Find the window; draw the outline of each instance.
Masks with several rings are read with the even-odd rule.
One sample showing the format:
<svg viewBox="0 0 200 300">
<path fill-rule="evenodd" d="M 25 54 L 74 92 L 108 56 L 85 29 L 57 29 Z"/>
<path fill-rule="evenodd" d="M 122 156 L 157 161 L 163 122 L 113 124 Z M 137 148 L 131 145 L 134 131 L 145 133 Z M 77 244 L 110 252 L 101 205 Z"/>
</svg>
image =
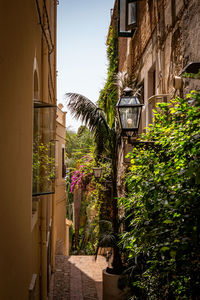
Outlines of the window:
<svg viewBox="0 0 200 300">
<path fill-rule="evenodd" d="M 139 129 L 139 133 L 144 132 L 144 128 L 146 127 L 146 112 L 145 105 L 142 107 L 141 120 Z M 144 104 L 144 79 L 139 85 L 138 90 L 140 101 L 141 104 Z"/>
<path fill-rule="evenodd" d="M 56 111 L 56 107 L 53 106 L 47 103 L 43 103 L 39 101 L 35 100 L 34 103 L 34 117 L 33 140 L 33 173 L 32 192 L 33 196 L 49 193 L 54 193 L 55 163 L 55 146 L 54 137 L 55 129 Z"/>
<path fill-rule="evenodd" d="M 65 148 L 62 148 L 62 178 L 65 178 L 66 174 L 65 158 Z"/>
<path fill-rule="evenodd" d="M 150 69 L 148 73 L 148 104 L 147 119 L 147 125 L 151 124 L 153 123 L 153 119 L 154 115 L 153 110 L 155 107 L 155 97 L 154 97 L 156 94 L 156 74 L 155 63 Z"/>
<path fill-rule="evenodd" d="M 172 26 L 174 26 L 176 18 L 176 5 L 175 0 L 171 0 L 171 7 L 172 21 Z"/>
<path fill-rule="evenodd" d="M 134 32 L 134 30 L 133 30 L 136 26 L 136 17 L 137 1 L 123 0 L 119 0 L 118 4 L 118 8 L 119 14 L 118 12 L 119 18 L 118 16 L 119 21 L 118 26 L 118 36 L 121 37 L 132 37 Z"/>
<path fill-rule="evenodd" d="M 137 1 L 135 1 L 127 0 L 126 3 L 126 29 L 128 30 L 135 29 L 137 22 Z"/>
<path fill-rule="evenodd" d="M 155 63 L 151 68 L 148 73 L 148 98 L 156 94 L 156 74 Z"/>
</svg>

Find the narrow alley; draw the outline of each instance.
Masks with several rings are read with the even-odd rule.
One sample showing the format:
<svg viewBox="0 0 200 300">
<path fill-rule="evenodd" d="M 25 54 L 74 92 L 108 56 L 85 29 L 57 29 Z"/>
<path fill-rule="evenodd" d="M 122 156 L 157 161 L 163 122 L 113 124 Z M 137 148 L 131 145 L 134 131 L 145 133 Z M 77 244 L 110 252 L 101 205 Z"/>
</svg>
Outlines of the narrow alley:
<svg viewBox="0 0 200 300">
<path fill-rule="evenodd" d="M 200 300 L 200 0 L 88 0 L 84 1 L 62 0 L 0 0 L 1 39 L 0 58 L 1 123 L 0 128 L 1 143 L 0 180 L 1 186 L 0 233 L 1 238 L 0 259 L 0 300 L 162 300 Z M 100 254 L 95 261 L 95 253 Z"/>
<path fill-rule="evenodd" d="M 55 260 L 55 272 L 53 276 L 51 281 L 50 292 L 50 300 L 102 300 L 102 271 L 107 265 L 105 258 L 99 255 L 96 261 L 94 256 L 72 256 L 56 255 Z"/>
</svg>

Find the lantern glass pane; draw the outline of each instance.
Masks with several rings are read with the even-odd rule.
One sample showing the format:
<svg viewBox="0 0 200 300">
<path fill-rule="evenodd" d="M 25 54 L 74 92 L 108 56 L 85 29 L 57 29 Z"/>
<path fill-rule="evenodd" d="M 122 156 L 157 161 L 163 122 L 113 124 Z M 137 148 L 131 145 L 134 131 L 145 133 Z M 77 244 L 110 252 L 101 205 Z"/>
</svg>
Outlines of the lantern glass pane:
<svg viewBox="0 0 200 300">
<path fill-rule="evenodd" d="M 101 176 L 102 168 L 93 168 L 95 178 L 100 178 Z"/>
<path fill-rule="evenodd" d="M 119 112 L 121 123 L 122 129 L 138 129 L 139 125 L 140 114 L 141 112 L 141 107 L 139 106 L 137 107 L 119 107 Z"/>
<path fill-rule="evenodd" d="M 119 104 L 121 106 L 127 105 L 131 105 L 140 104 L 140 102 L 138 98 L 136 97 L 132 97 L 132 96 L 130 97 L 122 97 Z"/>
</svg>

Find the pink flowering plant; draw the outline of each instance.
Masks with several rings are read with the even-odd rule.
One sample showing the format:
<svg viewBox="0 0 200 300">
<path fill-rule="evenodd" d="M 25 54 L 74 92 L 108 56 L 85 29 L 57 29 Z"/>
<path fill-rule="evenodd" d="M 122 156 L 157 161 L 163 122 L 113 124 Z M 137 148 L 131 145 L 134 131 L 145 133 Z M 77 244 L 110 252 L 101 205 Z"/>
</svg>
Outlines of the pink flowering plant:
<svg viewBox="0 0 200 300">
<path fill-rule="evenodd" d="M 104 203 L 106 200 L 106 194 L 108 190 L 107 182 L 110 182 L 111 178 L 111 164 L 110 160 L 106 160 L 102 158 L 102 161 L 98 161 L 98 164 L 97 163 L 94 157 L 94 153 L 90 152 L 90 153 L 78 160 L 76 169 L 72 172 L 70 190 L 72 197 L 77 188 L 82 190 L 81 197 L 80 219 L 82 220 L 82 224 L 78 230 L 79 237 L 80 241 L 76 246 L 78 250 L 84 251 L 85 254 L 95 254 L 97 244 L 100 231 L 100 227 L 102 215 L 102 207 L 108 207 Z M 101 177 L 97 180 L 94 175 L 93 170 L 92 169 L 98 165 L 102 168 L 102 173 Z"/>
<path fill-rule="evenodd" d="M 75 188 L 79 187 L 83 190 L 85 187 L 85 182 L 89 180 L 91 178 L 92 174 L 92 168 L 94 164 L 94 160 L 90 153 L 90 155 L 85 156 L 79 160 L 77 166 L 76 170 L 72 173 L 71 182 L 71 187 L 70 191 L 73 193 L 75 189 Z"/>
<path fill-rule="evenodd" d="M 93 173 L 93 167 L 97 166 L 96 165 L 96 162 L 92 153 L 91 153 L 78 160 L 78 161 L 76 170 L 73 171 L 71 179 L 71 185 L 70 189 L 71 193 L 73 193 L 75 189 L 79 187 L 83 190 L 85 189 L 87 185 L 89 185 L 91 190 L 95 191 L 96 190 L 101 190 L 105 189 L 105 181 L 109 179 L 111 171 L 110 162 L 99 162 L 100 165 L 103 169 L 102 176 L 99 181 L 99 182 L 96 181 L 94 176 Z"/>
</svg>

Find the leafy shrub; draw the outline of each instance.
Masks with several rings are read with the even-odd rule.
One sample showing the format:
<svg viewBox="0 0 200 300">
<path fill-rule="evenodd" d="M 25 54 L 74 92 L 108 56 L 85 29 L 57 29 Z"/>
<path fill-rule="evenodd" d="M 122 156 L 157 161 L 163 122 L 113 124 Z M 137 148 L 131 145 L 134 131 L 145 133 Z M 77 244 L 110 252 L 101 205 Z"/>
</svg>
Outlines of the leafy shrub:
<svg viewBox="0 0 200 300">
<path fill-rule="evenodd" d="M 159 103 L 154 116 L 154 123 L 141 138 L 145 141 L 153 141 L 142 146 L 136 146 L 130 154 L 131 160 L 130 171 L 127 178 L 127 197 L 120 200 L 120 204 L 124 207 L 127 225 L 121 239 L 125 252 L 126 261 L 129 267 L 130 283 L 132 294 L 137 299 L 199 299 L 200 289 L 200 173 L 199 165 L 200 151 L 200 92 L 192 91 L 185 99 L 177 98 L 167 103 Z"/>
</svg>

